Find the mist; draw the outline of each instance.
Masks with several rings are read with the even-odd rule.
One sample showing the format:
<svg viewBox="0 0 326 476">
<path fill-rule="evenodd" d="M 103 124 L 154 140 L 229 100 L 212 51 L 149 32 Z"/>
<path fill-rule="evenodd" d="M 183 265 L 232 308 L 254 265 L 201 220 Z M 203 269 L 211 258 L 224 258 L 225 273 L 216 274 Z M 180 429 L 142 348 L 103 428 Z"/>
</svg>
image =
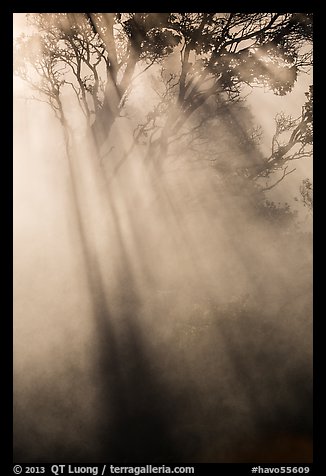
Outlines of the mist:
<svg viewBox="0 0 326 476">
<path fill-rule="evenodd" d="M 312 462 L 312 250 L 311 221 L 302 226 L 296 219 L 275 220 L 248 189 L 245 181 L 225 172 L 227 165 L 261 160 L 258 147 L 249 149 L 237 142 L 230 122 L 238 113 L 230 109 L 204 130 L 204 150 L 211 150 L 220 158 L 216 167 L 208 160 L 200 160 L 187 135 L 176 142 L 164 153 L 149 157 L 147 140 L 133 142 L 137 125 L 144 122 L 156 99 L 151 88 L 159 70 L 148 70 L 135 84 L 124 108 L 125 114 L 117 118 L 101 150 L 85 125 L 72 90 L 61 99 L 71 125 L 65 131 L 47 104 L 23 99 L 30 95 L 30 89 L 17 79 L 14 105 L 14 460 L 32 463 L 105 462 L 127 463 Z M 283 201 L 286 176 L 279 198 Z M 277 201 L 277 186 L 272 190 Z M 212 107 L 207 100 L 206 113 Z"/>
</svg>

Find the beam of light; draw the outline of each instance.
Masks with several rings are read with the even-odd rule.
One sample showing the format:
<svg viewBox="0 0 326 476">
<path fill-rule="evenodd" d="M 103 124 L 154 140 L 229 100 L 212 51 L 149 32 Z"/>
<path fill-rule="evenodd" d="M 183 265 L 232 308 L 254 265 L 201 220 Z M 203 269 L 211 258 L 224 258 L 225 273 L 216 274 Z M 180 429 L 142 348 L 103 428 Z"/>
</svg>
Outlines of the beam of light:
<svg viewBox="0 0 326 476">
<path fill-rule="evenodd" d="M 292 439 L 308 447 L 303 459 L 309 460 L 311 347 L 310 299 L 311 251 L 308 244 L 302 247 L 299 261 L 297 255 L 298 243 L 290 243 L 278 226 L 258 217 L 242 193 L 234 194 L 226 183 L 209 168 L 193 169 L 181 166 L 180 170 L 170 174 L 168 157 L 162 155 L 163 167 L 144 161 L 148 144 L 137 143 L 112 179 L 112 171 L 123 155 L 129 151 L 135 124 L 142 122 L 147 111 L 138 104 L 156 96 L 145 92 L 151 85 L 149 71 L 136 83 L 125 108 L 134 117 L 117 119 L 103 148 L 114 145 L 102 162 L 98 146 L 77 107 L 72 91 L 67 89 L 61 103 L 74 127 L 65 130 L 69 140 L 44 104 L 16 102 L 14 147 L 15 153 L 14 215 L 15 277 L 15 458 L 33 462 L 110 461 L 133 463 L 148 459 L 167 462 L 232 461 L 248 457 L 256 441 L 262 440 L 260 452 L 265 453 L 264 441 Z M 231 145 L 233 131 L 229 131 L 225 153 L 231 161 L 235 152 Z M 185 145 L 181 159 L 191 156 L 191 151 Z"/>
</svg>

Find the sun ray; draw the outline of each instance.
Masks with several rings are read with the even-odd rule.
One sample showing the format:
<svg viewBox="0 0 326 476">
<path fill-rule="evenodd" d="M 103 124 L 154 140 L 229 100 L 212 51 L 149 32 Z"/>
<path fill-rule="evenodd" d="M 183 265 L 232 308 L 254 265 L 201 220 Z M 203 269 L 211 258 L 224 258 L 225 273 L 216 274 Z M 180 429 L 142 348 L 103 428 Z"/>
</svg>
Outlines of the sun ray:
<svg viewBox="0 0 326 476">
<path fill-rule="evenodd" d="M 264 462 L 277 453 L 285 463 L 294 456 L 303 462 L 311 462 L 311 293 L 312 255 L 310 221 L 300 222 L 287 204 L 297 192 L 299 175 L 293 174 L 268 191 L 268 186 L 278 180 L 288 163 L 276 154 L 288 146 L 289 154 L 301 147 L 310 155 L 309 114 L 303 115 L 302 106 L 312 76 L 299 76 L 292 92 L 282 61 L 273 50 L 262 53 L 256 29 L 271 37 L 300 19 L 304 33 L 309 35 L 309 17 L 269 13 L 243 14 L 121 13 L 31 14 L 29 27 L 24 14 L 14 14 L 15 57 L 14 118 L 14 304 L 15 459 L 22 461 L 104 462 L 108 459 L 127 464 L 150 462 L 238 462 L 252 457 Z M 283 109 L 296 118 L 283 140 L 272 131 L 276 113 Z M 303 126 L 295 149 L 288 143 L 297 124 Z M 282 454 L 276 441 L 292 441 L 294 449 Z M 297 169 L 301 178 L 309 176 L 311 164 L 307 162 Z M 249 85 L 276 88 L 283 96 L 254 87 L 248 97 Z M 253 132 L 261 124 L 264 142 L 259 145 Z M 272 449 L 266 457 L 268 443 Z"/>
</svg>

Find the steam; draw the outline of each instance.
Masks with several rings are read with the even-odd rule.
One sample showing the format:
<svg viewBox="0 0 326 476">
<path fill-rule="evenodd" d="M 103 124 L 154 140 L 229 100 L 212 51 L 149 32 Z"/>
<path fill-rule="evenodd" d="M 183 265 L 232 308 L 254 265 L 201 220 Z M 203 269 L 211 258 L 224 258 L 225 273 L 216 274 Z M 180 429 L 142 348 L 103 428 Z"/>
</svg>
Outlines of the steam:
<svg viewBox="0 0 326 476">
<path fill-rule="evenodd" d="M 128 154 L 134 123 L 140 123 L 143 118 L 118 119 L 111 133 L 115 147 L 104 161 L 99 162 L 93 141 L 81 129 L 77 117 L 70 147 L 70 166 L 61 128 L 46 105 L 15 98 L 14 109 L 14 354 L 15 411 L 14 434 L 16 460 L 32 462 L 90 462 L 111 461 L 132 463 L 141 461 L 188 462 L 233 462 L 250 458 L 254 447 L 260 440 L 263 453 L 275 438 L 287 442 L 296 438 L 305 449 L 296 459 L 306 458 L 311 432 L 311 237 L 290 232 L 260 215 L 249 197 L 236 193 L 210 166 L 189 167 L 192 151 L 183 143 L 178 168 L 164 156 L 162 168 L 144 161 L 144 146 L 139 144 Z M 225 161 L 235 160 L 231 134 L 226 138 Z M 129 155 L 114 174 L 122 153 Z M 143 101 L 145 92 L 135 88 Z"/>
</svg>

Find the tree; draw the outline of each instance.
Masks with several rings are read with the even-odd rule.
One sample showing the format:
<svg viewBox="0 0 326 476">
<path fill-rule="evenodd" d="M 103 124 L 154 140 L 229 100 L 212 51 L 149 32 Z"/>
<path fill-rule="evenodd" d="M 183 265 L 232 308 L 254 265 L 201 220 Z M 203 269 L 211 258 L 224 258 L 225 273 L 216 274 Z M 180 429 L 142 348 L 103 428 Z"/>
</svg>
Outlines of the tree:
<svg viewBox="0 0 326 476">
<path fill-rule="evenodd" d="M 311 85 L 309 90 L 306 94 L 307 100 L 303 106 L 301 114 L 297 119 L 287 116 L 283 113 L 279 113 L 275 118 L 275 132 L 272 139 L 271 152 L 270 156 L 264 159 L 262 163 L 253 166 L 253 170 L 249 171 L 249 177 L 255 180 L 268 176 L 273 172 L 281 170 L 282 174 L 280 178 L 271 185 L 267 185 L 263 190 L 269 190 L 274 187 L 287 175 L 293 172 L 296 169 L 287 172 L 288 164 L 293 161 L 312 157 L 312 150 L 313 132 L 312 134 L 313 120 L 312 106 L 313 98 L 313 88 Z"/>
<path fill-rule="evenodd" d="M 301 201 L 304 206 L 305 207 L 306 207 L 309 212 L 312 213 L 313 207 L 313 186 L 311 181 L 308 177 L 302 180 L 302 181 L 299 188 L 300 196 L 299 198 L 295 197 L 296 202 L 297 201 Z"/>
<path fill-rule="evenodd" d="M 169 457 L 171 462 L 194 459 L 192 434 L 199 434 L 201 449 L 211 440 L 210 424 L 219 445 L 223 439 L 234 404 L 227 398 L 215 399 L 221 390 L 219 375 L 224 379 L 232 357 L 236 359 L 234 386 L 241 394 L 246 388 L 253 408 L 245 415 L 246 402 L 240 401 L 240 418 L 235 420 L 234 435 L 247 417 L 258 413 L 267 434 L 284 427 L 282 409 L 288 410 L 288 378 L 272 379 L 267 389 L 286 388 L 277 401 L 277 422 L 268 423 L 269 411 L 259 403 L 260 374 L 257 382 L 250 363 L 260 361 L 267 342 L 262 337 L 279 328 L 284 306 L 288 317 L 295 299 L 301 323 L 308 313 L 296 297 L 297 249 L 304 258 L 307 247 L 291 225 L 295 218 L 289 207 L 265 201 L 264 192 L 279 182 L 265 183 L 275 173 L 281 173 L 281 181 L 288 173 L 286 167 L 293 160 L 310 156 L 312 136 L 312 89 L 300 116 L 296 120 L 280 113 L 276 118 L 276 129 L 270 154 L 266 158 L 259 149 L 259 130 L 245 105 L 243 96 L 248 88 L 265 87 L 280 95 L 290 92 L 299 73 L 311 65 L 312 14 L 240 13 L 57 13 L 28 15 L 33 32 L 18 39 L 15 45 L 15 72 L 35 90 L 34 99 L 48 104 L 62 126 L 66 155 L 69 163 L 73 222 L 77 230 L 97 336 L 95 358 L 100 371 L 99 432 L 85 459 L 106 461 L 108 447 L 112 459 L 135 462 L 151 456 L 155 462 Z M 183 399 L 179 396 L 186 393 L 191 416 L 197 414 L 195 394 L 200 395 L 203 388 L 205 419 L 191 425 L 190 436 L 184 433 Z M 176 203 L 180 194 L 169 195 L 167 175 L 173 164 L 182 169 L 179 175 L 189 181 L 180 193 L 195 192 Z M 179 380 L 189 379 L 181 361 L 190 347 L 189 363 L 198 362 L 199 385 L 181 386 Z M 141 77 L 149 88 L 149 102 L 135 103 L 135 91 Z M 287 334 L 282 332 L 282 339 L 271 340 L 269 352 L 272 357 L 279 342 L 282 348 L 276 366 L 284 361 Z M 186 174 L 184 169 L 195 165 L 201 170 L 210 167 L 201 184 L 196 173 Z M 310 262 L 303 265 L 301 296 L 306 296 L 307 280 Z M 207 334 L 207 340 L 200 338 L 194 354 L 189 329 L 192 336 Z M 156 384 L 170 372 L 168 391 Z M 141 180 L 134 176 L 132 164 L 141 163 Z M 281 289 L 281 305 L 276 310 L 274 289 Z M 74 119 L 75 112 L 84 119 L 76 134 Z M 155 355 L 168 355 L 169 365 L 165 358 L 155 369 Z M 126 136 L 118 136 L 119 126 L 128 124 Z M 166 415 L 172 408 L 173 429 L 167 424 Z M 254 294 L 248 299 L 238 295 L 242 289 Z M 297 386 L 290 386 L 290 394 L 301 396 Z M 266 327 L 274 312 L 280 319 Z M 224 333 L 227 346 L 216 345 Z M 204 204 L 198 193 L 208 198 L 210 209 Z M 302 364 L 301 341 L 298 337 L 299 360 Z M 300 421 L 300 410 L 294 412 L 293 421 Z M 197 208 L 188 206 L 190 200 L 200 202 Z M 216 372 L 215 362 L 221 363 L 222 374 Z M 162 200 L 151 200 L 156 192 L 161 194 Z M 289 365 L 291 377 L 299 367 Z M 177 406 L 169 396 L 175 389 Z M 247 196 L 254 204 L 248 213 Z M 86 453 L 83 439 L 80 454 Z M 87 191 L 91 196 L 91 207 L 87 201 Z M 113 404 L 107 417 L 108 402 Z M 225 423 L 218 416 L 227 414 Z M 213 395 L 216 406 L 209 403 Z M 260 212 L 264 220 L 256 220 Z M 87 438 L 94 441 L 93 432 Z"/>
<path fill-rule="evenodd" d="M 291 91 L 298 74 L 311 64 L 311 50 L 307 45 L 312 39 L 312 14 L 246 13 L 146 13 L 68 14 L 30 14 L 29 18 L 36 31 L 31 37 L 20 38 L 16 45 L 17 58 L 16 73 L 31 84 L 51 106 L 61 121 L 65 120 L 60 95 L 66 87 L 71 87 L 99 146 L 108 138 L 114 122 L 124 108 L 134 80 L 140 69 L 146 70 L 159 63 L 174 52 L 176 64 L 173 84 L 169 82 L 169 99 L 157 138 L 151 142 L 149 154 L 153 156 L 167 149 L 168 143 L 210 99 L 214 100 L 216 110 L 239 99 L 243 85 L 268 87 L 281 96 Z M 152 121 L 157 117 L 154 110 Z"/>
<path fill-rule="evenodd" d="M 269 157 L 263 157 L 259 149 L 259 132 L 245 106 L 244 89 L 259 87 L 270 88 L 275 94 L 284 95 L 292 89 L 299 73 L 309 70 L 312 60 L 312 15 L 285 13 L 114 13 L 106 14 L 80 13 L 28 14 L 33 31 L 30 36 L 22 35 L 15 43 L 14 72 L 28 83 L 36 93 L 34 99 L 48 103 L 62 125 L 74 189 L 78 188 L 79 167 L 70 148 L 74 133 L 70 118 L 72 109 L 83 115 L 85 132 L 93 149 L 88 158 L 93 162 L 93 171 L 100 182 L 114 179 L 126 162 L 132 158 L 136 149 L 146 166 L 154 167 L 155 191 L 168 198 L 160 179 L 162 170 L 177 162 L 182 166 L 197 159 L 200 167 L 208 164 L 220 179 L 216 184 L 221 183 L 238 196 L 252 196 L 250 200 L 264 203 L 265 198 L 262 192 L 270 190 L 295 169 L 288 170 L 288 164 L 292 161 L 312 156 L 312 87 L 299 117 L 295 119 L 282 113 L 275 118 L 276 128 Z M 134 107 L 133 88 L 141 77 L 152 82 L 152 94 L 149 103 Z M 136 119 L 129 128 L 130 137 L 121 139 L 118 135 L 120 120 L 127 121 L 131 110 Z M 233 147 L 234 153 L 223 154 L 223 140 L 228 142 L 227 149 Z M 80 208 L 78 192 L 74 191 L 76 206 Z M 74 104 L 65 102 L 68 96 L 74 98 Z M 80 224 L 81 235 L 87 234 Z M 274 173 L 282 173 L 275 180 Z"/>
</svg>

